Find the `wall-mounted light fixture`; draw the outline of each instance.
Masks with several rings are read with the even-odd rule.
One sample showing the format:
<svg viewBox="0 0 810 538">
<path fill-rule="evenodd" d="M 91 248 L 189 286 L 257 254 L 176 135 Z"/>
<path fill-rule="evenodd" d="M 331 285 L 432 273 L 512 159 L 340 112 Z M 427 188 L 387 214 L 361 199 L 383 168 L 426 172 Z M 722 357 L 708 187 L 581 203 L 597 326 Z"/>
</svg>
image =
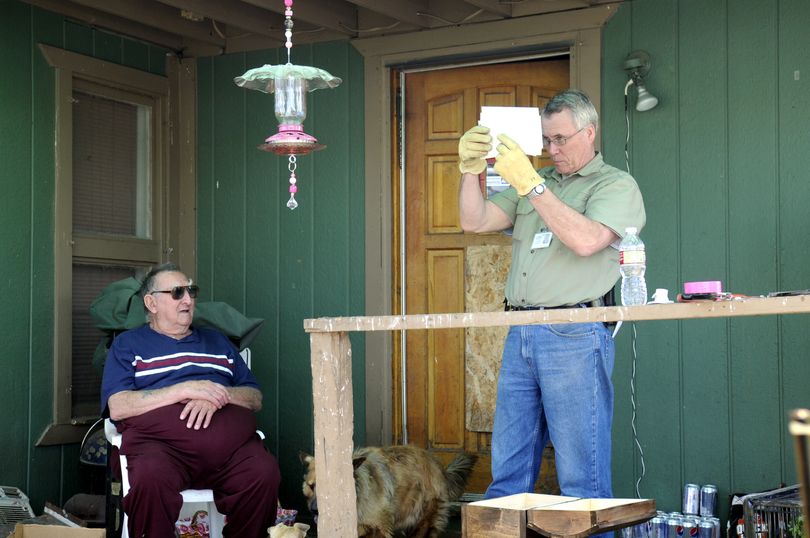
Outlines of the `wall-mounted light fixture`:
<svg viewBox="0 0 810 538">
<path fill-rule="evenodd" d="M 624 93 L 627 99 L 629 89 L 631 85 L 635 85 L 637 89 L 637 93 L 636 110 L 641 112 L 649 110 L 653 108 L 658 104 L 658 100 L 655 96 L 648 92 L 642 81 L 649 71 L 650 67 L 650 55 L 646 52 L 641 50 L 637 50 L 630 53 L 626 58 L 623 64 L 624 70 L 628 73 L 629 79 L 625 86 Z"/>
</svg>

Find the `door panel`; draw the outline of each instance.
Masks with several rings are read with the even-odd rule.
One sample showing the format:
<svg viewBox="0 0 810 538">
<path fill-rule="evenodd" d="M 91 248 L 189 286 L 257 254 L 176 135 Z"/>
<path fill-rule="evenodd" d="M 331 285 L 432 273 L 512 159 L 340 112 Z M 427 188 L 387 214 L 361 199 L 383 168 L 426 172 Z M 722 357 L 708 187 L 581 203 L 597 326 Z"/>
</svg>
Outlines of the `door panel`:
<svg viewBox="0 0 810 538">
<path fill-rule="evenodd" d="M 509 238 L 502 234 L 466 234 L 461 231 L 457 200 L 460 176 L 457 166 L 457 144 L 464 131 L 477 123 L 481 106 L 542 106 L 549 97 L 569 85 L 569 60 L 565 57 L 504 64 L 438 70 L 408 74 L 405 79 L 405 138 L 406 142 L 405 203 L 406 284 L 404 292 L 408 314 L 464 312 L 466 278 L 474 280 L 475 274 L 465 275 L 465 252 L 467 247 L 479 245 L 509 245 Z M 467 489 L 481 493 L 489 483 L 489 433 L 465 430 L 465 331 L 458 328 L 428 331 L 409 331 L 406 336 L 407 400 L 408 442 L 433 450 L 442 460 L 449 461 L 458 450 L 478 453 L 480 458 Z M 535 166 L 545 165 L 542 159 L 535 158 Z"/>
</svg>

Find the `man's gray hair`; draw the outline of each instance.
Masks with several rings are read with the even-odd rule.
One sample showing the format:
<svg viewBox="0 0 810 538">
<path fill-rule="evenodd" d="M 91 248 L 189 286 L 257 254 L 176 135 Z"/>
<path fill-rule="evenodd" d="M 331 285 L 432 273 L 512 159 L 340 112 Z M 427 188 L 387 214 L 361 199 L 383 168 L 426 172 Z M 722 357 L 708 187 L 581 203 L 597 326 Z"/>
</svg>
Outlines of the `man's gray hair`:
<svg viewBox="0 0 810 538">
<path fill-rule="evenodd" d="M 169 262 L 167 262 L 152 268 L 144 279 L 139 293 L 144 296 L 153 291 L 155 291 L 155 281 L 158 274 L 165 272 L 182 272 L 176 264 Z"/>
<path fill-rule="evenodd" d="M 593 104 L 587 95 L 582 91 L 575 89 L 569 89 L 559 93 L 550 99 L 545 106 L 542 112 L 543 116 L 548 117 L 553 114 L 561 112 L 566 109 L 570 110 L 577 129 L 581 129 L 592 123 L 598 129 L 598 114 Z"/>
</svg>

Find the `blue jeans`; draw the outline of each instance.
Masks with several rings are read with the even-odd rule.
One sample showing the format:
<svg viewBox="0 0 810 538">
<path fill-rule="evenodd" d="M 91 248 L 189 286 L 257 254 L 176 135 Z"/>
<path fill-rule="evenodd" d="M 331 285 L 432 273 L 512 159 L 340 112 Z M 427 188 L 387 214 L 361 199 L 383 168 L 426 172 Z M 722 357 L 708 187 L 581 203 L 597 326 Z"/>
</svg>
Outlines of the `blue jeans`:
<svg viewBox="0 0 810 538">
<path fill-rule="evenodd" d="M 614 362 L 614 344 L 610 331 L 601 323 L 514 326 L 510 328 L 505 344 L 498 382 L 496 408 L 492 441 L 492 482 L 484 497 L 491 498 L 533 491 L 538 476 L 543 450 L 550 439 L 554 447 L 558 480 L 562 495 L 585 498 L 599 498 L 612 497 L 611 470 L 611 432 L 614 396 L 611 378 Z"/>
</svg>

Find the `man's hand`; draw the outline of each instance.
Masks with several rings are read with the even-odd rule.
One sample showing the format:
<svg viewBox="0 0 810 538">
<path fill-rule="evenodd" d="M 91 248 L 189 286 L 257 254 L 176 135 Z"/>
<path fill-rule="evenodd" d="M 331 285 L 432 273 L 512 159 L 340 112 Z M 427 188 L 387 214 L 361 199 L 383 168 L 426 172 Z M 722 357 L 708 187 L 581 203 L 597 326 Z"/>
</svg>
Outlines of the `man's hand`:
<svg viewBox="0 0 810 538">
<path fill-rule="evenodd" d="M 515 188 L 520 196 L 525 196 L 537 185 L 544 183 L 544 179 L 537 174 L 530 160 L 518 144 L 506 135 L 500 134 L 497 139 L 502 143 L 497 146 L 498 155 L 494 167 L 495 171 Z"/>
<path fill-rule="evenodd" d="M 208 401 L 204 400 L 188 400 L 179 417 L 181 421 L 187 420 L 187 428 L 193 428 L 197 430 L 208 427 L 214 414 L 218 409 L 215 405 Z"/>
<path fill-rule="evenodd" d="M 211 381 L 203 380 L 199 381 L 187 381 L 159 389 L 139 390 L 128 390 L 117 392 L 109 397 L 108 403 L 110 418 L 114 420 L 122 420 L 149 412 L 158 408 L 177 403 L 185 404 L 192 400 L 202 400 L 208 402 L 216 409 L 220 409 L 231 402 L 230 392 L 225 386 Z"/>
<path fill-rule="evenodd" d="M 459 168 L 462 173 L 471 173 L 477 175 L 486 170 L 486 162 L 485 157 L 490 150 L 492 138 L 489 134 L 489 128 L 484 126 L 477 125 L 468 130 L 459 140 Z"/>
<path fill-rule="evenodd" d="M 227 388 L 220 384 L 206 380 L 198 381 L 186 381 L 175 386 L 182 394 L 181 401 L 194 400 L 203 400 L 213 405 L 216 409 L 220 409 L 230 402 L 230 395 Z"/>
</svg>

